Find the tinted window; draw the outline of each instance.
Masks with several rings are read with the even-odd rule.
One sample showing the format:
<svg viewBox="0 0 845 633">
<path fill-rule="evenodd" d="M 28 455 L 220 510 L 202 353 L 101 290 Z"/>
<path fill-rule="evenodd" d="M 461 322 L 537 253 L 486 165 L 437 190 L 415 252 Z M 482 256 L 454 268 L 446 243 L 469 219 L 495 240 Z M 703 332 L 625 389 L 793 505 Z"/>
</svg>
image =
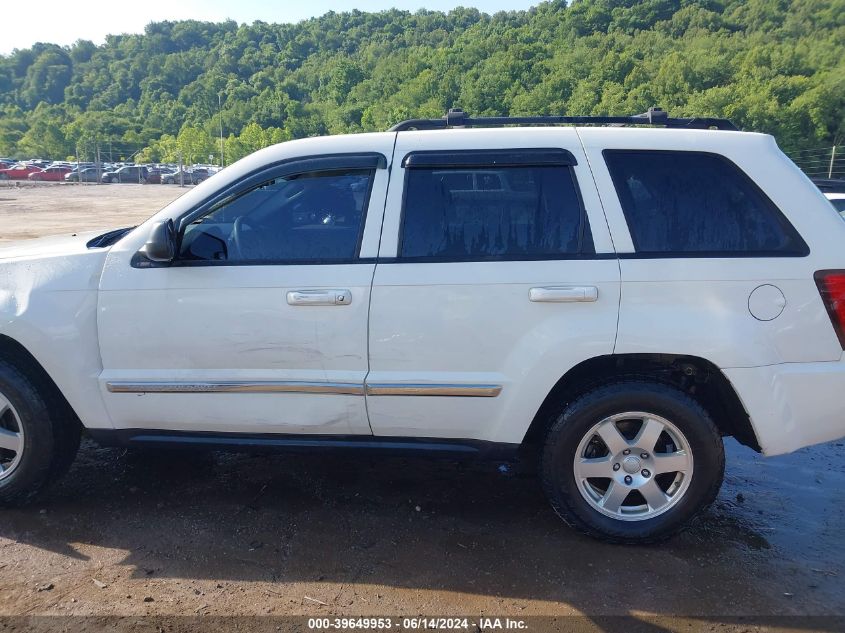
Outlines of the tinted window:
<svg viewBox="0 0 845 633">
<path fill-rule="evenodd" d="M 648 253 L 705 253 L 723 255 L 805 255 L 807 247 L 783 215 L 752 181 L 731 162 L 717 155 L 692 152 L 616 151 L 607 150 L 604 154 L 625 214 L 636 251 Z"/>
<path fill-rule="evenodd" d="M 451 260 L 520 259 L 552 258 L 594 251 L 591 238 L 570 167 L 564 166 L 520 167 L 439 168 L 409 168 L 407 174 L 400 256 L 407 258 L 435 258 Z"/>
<path fill-rule="evenodd" d="M 180 249 L 180 258 L 186 260 L 209 260 L 244 263 L 348 261 L 356 257 L 373 172 L 369 170 L 344 170 L 340 171 L 306 173 L 282 177 L 269 181 L 219 205 L 207 214 L 194 221 L 186 228 Z"/>
</svg>

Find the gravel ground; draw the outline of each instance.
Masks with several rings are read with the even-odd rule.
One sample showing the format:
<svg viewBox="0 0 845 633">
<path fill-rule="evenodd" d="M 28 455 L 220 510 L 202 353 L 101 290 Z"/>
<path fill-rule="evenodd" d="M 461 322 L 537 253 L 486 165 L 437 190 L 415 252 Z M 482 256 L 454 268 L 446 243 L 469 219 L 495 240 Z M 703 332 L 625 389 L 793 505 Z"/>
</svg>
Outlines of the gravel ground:
<svg viewBox="0 0 845 633">
<path fill-rule="evenodd" d="M 845 620 L 804 616 L 845 616 L 845 550 L 840 541 L 845 514 L 845 446 L 841 442 L 766 460 L 729 440 L 727 480 L 716 504 L 689 530 L 663 546 L 612 547 L 578 535 L 560 522 L 546 504 L 535 477 L 520 467 L 392 458 L 132 452 L 101 448 L 86 440 L 72 471 L 33 507 L 0 511 L 0 616 L 90 616 L 106 630 L 158 623 L 153 630 L 223 630 L 213 616 L 265 616 L 239 623 L 240 630 L 281 630 L 291 623 L 266 616 L 311 615 L 509 615 L 513 617 L 587 615 L 589 619 L 563 619 L 565 630 L 614 630 L 602 616 L 684 616 L 654 623 L 641 630 L 843 630 Z M 10 239 L 136 224 L 185 191 L 176 187 L 152 185 L 47 186 L 0 188 L 0 239 Z M 79 620 L 0 620 L 0 630 L 74 630 Z M 109 621 L 109 616 L 150 617 Z"/>
<path fill-rule="evenodd" d="M 112 185 L 0 182 L 0 242 L 25 239 L 49 235 L 136 225 L 149 217 L 189 189 L 173 185 L 150 185 L 116 184 Z"/>
</svg>

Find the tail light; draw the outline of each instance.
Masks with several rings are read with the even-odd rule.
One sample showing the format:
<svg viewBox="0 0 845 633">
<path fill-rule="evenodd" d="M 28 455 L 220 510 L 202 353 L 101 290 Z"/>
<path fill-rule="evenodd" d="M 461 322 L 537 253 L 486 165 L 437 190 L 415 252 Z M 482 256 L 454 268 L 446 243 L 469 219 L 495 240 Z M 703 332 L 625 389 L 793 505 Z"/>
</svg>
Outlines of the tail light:
<svg viewBox="0 0 845 633">
<path fill-rule="evenodd" d="M 814 278 L 842 348 L 845 350 L 845 270 L 824 270 L 815 272 Z"/>
</svg>

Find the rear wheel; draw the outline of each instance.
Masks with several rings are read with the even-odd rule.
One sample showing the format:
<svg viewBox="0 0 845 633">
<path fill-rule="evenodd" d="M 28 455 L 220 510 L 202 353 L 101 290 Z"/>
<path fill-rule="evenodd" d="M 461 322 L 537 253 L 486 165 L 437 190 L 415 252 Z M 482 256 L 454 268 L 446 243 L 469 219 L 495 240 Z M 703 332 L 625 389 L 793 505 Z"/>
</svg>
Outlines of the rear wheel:
<svg viewBox="0 0 845 633">
<path fill-rule="evenodd" d="M 544 487 L 554 509 L 566 523 L 589 535 L 613 542 L 640 543 L 660 541 L 683 529 L 691 519 L 714 500 L 722 482 L 724 470 L 724 453 L 720 434 L 707 413 L 699 404 L 681 391 L 662 384 L 634 381 L 623 381 L 597 388 L 581 396 L 563 409 L 548 433 L 542 459 L 542 472 Z"/>
<path fill-rule="evenodd" d="M 0 362 L 0 504 L 5 505 L 23 504 L 32 499 L 49 483 L 63 474 L 71 464 L 79 446 L 80 428 L 71 411 L 50 388 L 22 372 L 18 367 L 6 362 Z"/>
</svg>

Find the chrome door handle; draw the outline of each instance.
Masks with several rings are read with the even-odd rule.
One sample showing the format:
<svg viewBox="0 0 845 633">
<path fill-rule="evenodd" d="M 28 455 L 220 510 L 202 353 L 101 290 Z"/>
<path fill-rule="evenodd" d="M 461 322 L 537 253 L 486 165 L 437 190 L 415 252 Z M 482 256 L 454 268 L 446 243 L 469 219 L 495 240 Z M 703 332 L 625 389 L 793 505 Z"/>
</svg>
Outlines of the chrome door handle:
<svg viewBox="0 0 845 633">
<path fill-rule="evenodd" d="M 350 290 L 341 289 L 319 290 L 314 290 L 305 289 L 288 291 L 286 295 L 288 305 L 301 306 L 316 306 L 339 305 L 347 305 L 351 303 L 352 296 Z"/>
<path fill-rule="evenodd" d="M 598 295 L 598 289 L 594 286 L 555 286 L 551 287 L 537 287 L 529 289 L 529 300 L 533 302 L 593 302 L 597 301 Z"/>
</svg>

